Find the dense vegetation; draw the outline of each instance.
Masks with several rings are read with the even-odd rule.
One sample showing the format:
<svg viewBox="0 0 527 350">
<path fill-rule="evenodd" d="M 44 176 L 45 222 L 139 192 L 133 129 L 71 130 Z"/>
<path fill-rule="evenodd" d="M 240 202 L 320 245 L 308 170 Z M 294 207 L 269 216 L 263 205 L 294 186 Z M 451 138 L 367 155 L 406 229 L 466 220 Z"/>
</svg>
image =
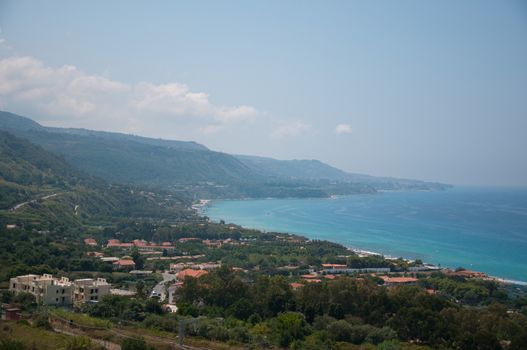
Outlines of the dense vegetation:
<svg viewBox="0 0 527 350">
<path fill-rule="evenodd" d="M 182 321 L 187 336 L 260 348 L 287 347 L 302 349 L 338 349 L 360 344 L 370 344 L 384 348 L 399 349 L 412 343 L 435 348 L 468 349 L 521 349 L 527 336 L 527 298 L 524 292 L 490 281 L 447 276 L 438 272 L 420 275 L 418 285 L 385 288 L 376 276 L 346 276 L 318 283 L 308 283 L 294 291 L 290 284 L 311 268 L 317 269 L 325 262 L 345 263 L 351 267 L 388 266 L 403 273 L 409 264 L 402 260 L 389 261 L 379 257 L 359 258 L 338 244 L 321 241 L 308 241 L 300 237 L 246 230 L 226 224 L 196 224 L 164 225 L 145 222 L 139 225 L 122 222 L 117 225 L 85 232 L 62 232 L 69 238 L 58 243 L 60 235 L 12 230 L 3 232 L 1 257 L 9 257 L 1 266 L 14 267 L 3 271 L 2 279 L 21 273 L 53 273 L 73 278 L 103 276 L 118 287 L 136 286 L 139 294 L 133 299 L 112 295 L 95 305 L 85 305 L 80 311 L 92 317 L 92 325 L 97 319 L 110 320 L 109 326 L 118 323 L 177 334 Z M 80 240 L 88 235 L 102 240 L 117 237 L 126 241 L 140 237 L 154 240 L 167 238 L 174 240 L 183 237 L 198 237 L 202 239 L 230 239 L 235 243 L 212 249 L 199 241 L 178 243 L 176 251 L 164 252 L 163 256 L 198 255 L 197 261 L 220 261 L 224 266 L 199 279 L 187 278 L 177 293 L 178 315 L 165 313 L 156 299 L 148 298 L 148 291 L 159 280 L 153 275 L 145 278 L 114 272 L 95 258 L 86 256 L 86 252 L 93 249 L 83 246 Z M 31 311 L 31 299 L 5 294 L 3 302 L 20 301 Z M 168 262 L 142 260 L 146 269 L 166 269 Z M 136 254 L 120 248 L 104 248 L 103 252 L 108 255 Z M 295 271 L 282 271 L 280 266 L 298 265 Z M 429 294 L 427 290 L 433 289 L 435 294 Z"/>
<path fill-rule="evenodd" d="M 193 215 L 186 208 L 189 202 L 183 197 L 159 189 L 151 190 L 135 186 L 111 185 L 76 170 L 62 159 L 25 140 L 0 131 L 0 224 L 15 224 L 40 223 L 39 231 L 59 226 L 78 226 L 82 224 L 94 224 L 107 223 L 119 218 L 164 218 L 168 220 L 177 220 Z"/>
</svg>

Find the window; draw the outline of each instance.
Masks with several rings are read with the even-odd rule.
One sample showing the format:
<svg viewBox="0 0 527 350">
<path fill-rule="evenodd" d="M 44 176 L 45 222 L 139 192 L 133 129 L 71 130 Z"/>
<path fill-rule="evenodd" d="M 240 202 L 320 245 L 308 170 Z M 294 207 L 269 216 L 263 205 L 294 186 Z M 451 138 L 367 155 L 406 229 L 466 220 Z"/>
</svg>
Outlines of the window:
<svg viewBox="0 0 527 350">
<path fill-rule="evenodd" d="M 56 294 L 60 293 L 59 292 L 58 288 L 56 291 Z"/>
<path fill-rule="evenodd" d="M 57 304 L 59 300 L 57 297 L 56 300 Z"/>
</svg>

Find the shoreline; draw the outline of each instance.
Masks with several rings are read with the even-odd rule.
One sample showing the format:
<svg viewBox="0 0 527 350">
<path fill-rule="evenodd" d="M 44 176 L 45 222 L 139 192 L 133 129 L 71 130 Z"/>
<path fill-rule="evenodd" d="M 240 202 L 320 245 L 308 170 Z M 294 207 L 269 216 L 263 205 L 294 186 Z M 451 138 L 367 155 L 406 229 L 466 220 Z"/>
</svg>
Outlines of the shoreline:
<svg viewBox="0 0 527 350">
<path fill-rule="evenodd" d="M 356 247 L 347 246 L 338 242 L 330 241 L 342 245 L 350 251 L 356 254 L 360 257 L 364 257 L 374 255 L 382 256 L 388 260 L 399 259 L 399 257 L 395 257 L 378 252 L 371 251 Z M 200 215 L 208 217 L 209 221 L 217 223 L 224 219 L 213 220 L 206 215 L 206 208 L 212 204 L 213 200 L 207 199 L 200 199 L 198 204 L 193 204 L 192 209 L 196 211 Z M 512 285 L 527 286 L 527 281 L 523 281 L 502 277 L 488 275 L 487 279 L 500 283 Z M 430 267 L 430 270 L 436 270 L 438 271 L 446 269 L 454 269 L 449 266 L 440 266 L 423 261 L 423 265 Z M 276 230 L 271 230 L 279 233 L 299 235 L 309 240 L 312 240 L 304 233 L 298 233 Z M 233 223 L 243 228 L 258 230 L 264 232 L 269 232 L 267 229 L 258 227 L 250 227 Z M 403 257 L 402 258 L 406 261 L 410 262 L 415 260 Z M 337 199 L 332 197 L 326 199 Z M 486 274 L 483 270 L 482 272 Z"/>
</svg>

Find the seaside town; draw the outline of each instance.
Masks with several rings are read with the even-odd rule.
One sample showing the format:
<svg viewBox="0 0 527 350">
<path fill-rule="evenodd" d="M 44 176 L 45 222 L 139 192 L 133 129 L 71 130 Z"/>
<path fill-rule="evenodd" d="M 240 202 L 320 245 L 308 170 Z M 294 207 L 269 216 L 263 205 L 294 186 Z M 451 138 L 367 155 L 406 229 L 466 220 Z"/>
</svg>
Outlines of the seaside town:
<svg viewBox="0 0 527 350">
<path fill-rule="evenodd" d="M 129 242 L 122 242 L 117 239 L 110 239 L 100 245 L 94 238 L 87 238 L 83 241 L 88 250 L 85 256 L 99 260 L 114 271 L 135 276 L 161 275 L 163 279 L 151 289 L 150 297 L 158 299 L 169 312 L 177 312 L 176 291 L 182 287 L 187 279 L 197 279 L 207 275 L 211 271 L 222 267 L 221 261 L 205 261 L 208 254 L 178 255 L 172 254 L 181 244 L 191 243 L 202 246 L 206 250 L 220 249 L 227 246 L 233 247 L 259 244 L 257 239 L 203 239 L 195 237 L 183 237 L 174 242 L 148 242 L 142 239 L 136 239 Z M 425 279 L 433 273 L 440 273 L 446 276 L 491 281 L 500 281 L 481 272 L 463 269 L 453 270 L 410 260 L 383 257 L 382 262 L 389 262 L 390 267 L 376 266 L 353 268 L 344 263 L 321 263 L 316 265 L 290 264 L 283 266 L 275 266 L 276 274 L 286 276 L 292 289 L 297 290 L 308 284 L 321 283 L 325 280 L 331 281 L 343 277 L 351 277 L 357 280 L 374 279 L 381 285 L 388 287 L 404 285 L 416 285 L 420 279 Z M 114 288 L 103 278 L 87 278 L 71 280 L 66 277 L 54 277 L 49 274 L 38 275 L 30 274 L 10 278 L 9 290 L 15 293 L 29 293 L 35 296 L 36 304 L 60 306 L 72 306 L 84 303 L 95 303 L 103 299 L 105 295 L 112 294 L 133 297 L 137 294 L 136 288 L 122 289 Z M 301 237 L 278 234 L 273 239 L 304 248 L 309 241 Z M 153 266 L 153 263 L 165 263 L 166 269 L 156 270 L 138 269 L 136 263 L 139 259 L 141 268 L 146 265 Z M 348 249 L 359 258 L 381 257 L 376 253 Z M 17 318 L 22 315 L 14 313 L 17 309 L 11 305 L 4 305 L 3 310 L 10 310 L 8 318 Z M 229 266 L 232 271 L 248 273 L 247 267 Z M 334 260 L 341 262 L 346 261 L 352 255 L 337 255 Z M 425 292 L 432 294 L 440 292 L 429 287 Z M 130 256 L 133 250 L 139 254 L 139 258 Z M 260 270 L 260 266 L 254 266 L 253 270 Z M 229 230 L 236 229 L 230 225 Z"/>
<path fill-rule="evenodd" d="M 186 223 L 159 223 L 153 224 L 123 223 L 111 230 L 106 229 L 62 238 L 50 230 L 32 230 L 33 239 L 49 239 L 49 258 L 58 247 L 58 255 L 71 252 L 69 260 L 53 258 L 43 261 L 44 265 L 29 266 L 7 271 L 8 280 L 2 293 L 1 319 L 9 324 L 9 332 L 36 332 L 35 328 L 28 328 L 42 323 L 47 331 L 87 338 L 93 344 L 102 344 L 103 348 L 127 348 L 127 342 L 149 344 L 156 348 L 192 346 L 198 348 L 223 349 L 226 342 L 241 348 L 288 348 L 295 340 L 305 342 L 313 337 L 317 348 L 368 343 L 377 346 L 394 342 L 404 349 L 425 349 L 436 342 L 430 333 L 409 336 L 403 340 L 429 337 L 427 341 L 398 343 L 408 324 L 419 321 L 423 314 L 437 307 L 454 312 L 452 321 L 462 328 L 466 311 L 474 309 L 481 313 L 472 317 L 484 317 L 487 305 L 503 305 L 504 317 L 521 320 L 527 308 L 527 291 L 525 286 L 514 284 L 470 269 L 441 267 L 420 261 L 386 256 L 325 241 L 308 239 L 298 235 L 258 231 L 227 223 L 199 220 Z M 25 228 L 15 223 L 6 223 L 4 229 L 6 240 L 22 237 Z M 299 321 L 304 332 L 292 336 L 279 324 L 290 318 Z M 412 307 L 419 311 L 395 322 L 391 309 Z M 436 313 L 428 322 L 441 322 L 443 315 Z M 202 201 L 194 209 L 198 215 Z"/>
</svg>

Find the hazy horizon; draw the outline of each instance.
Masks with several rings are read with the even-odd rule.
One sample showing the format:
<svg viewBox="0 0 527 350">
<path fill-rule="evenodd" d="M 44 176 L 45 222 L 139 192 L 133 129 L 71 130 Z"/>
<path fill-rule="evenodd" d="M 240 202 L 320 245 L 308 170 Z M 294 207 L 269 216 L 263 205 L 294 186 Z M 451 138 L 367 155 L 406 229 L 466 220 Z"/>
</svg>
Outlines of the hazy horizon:
<svg viewBox="0 0 527 350">
<path fill-rule="evenodd" d="M 156 138 L 196 141 L 215 151 L 287 159 L 317 159 L 348 172 L 478 186 L 527 186 L 527 6 L 522 1 L 481 1 L 425 3 L 419 1 L 375 2 L 284 3 L 275 1 L 263 3 L 227 2 L 90 2 L 73 4 L 65 1 L 0 1 L 0 109 L 34 119 L 44 125 L 121 132 Z"/>
</svg>

